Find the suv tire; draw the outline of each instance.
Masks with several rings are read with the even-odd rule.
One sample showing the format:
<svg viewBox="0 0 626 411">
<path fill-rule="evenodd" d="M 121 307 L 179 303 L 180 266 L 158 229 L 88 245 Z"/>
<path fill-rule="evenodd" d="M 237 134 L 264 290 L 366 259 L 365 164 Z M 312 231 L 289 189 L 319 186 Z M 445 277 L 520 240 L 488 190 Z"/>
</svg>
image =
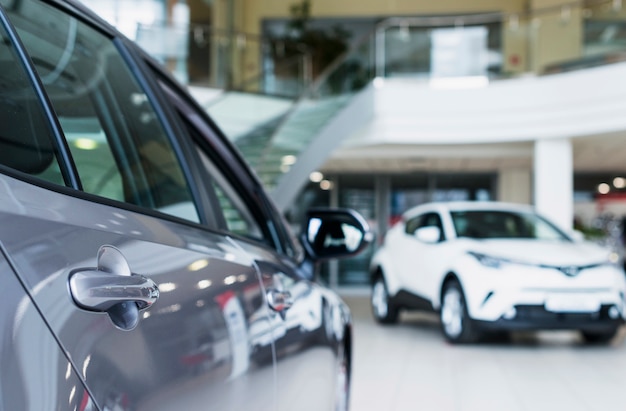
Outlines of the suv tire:
<svg viewBox="0 0 626 411">
<path fill-rule="evenodd" d="M 376 321 L 382 324 L 389 324 L 396 323 L 398 318 L 398 309 L 393 302 L 393 300 L 389 295 L 388 290 L 382 275 L 378 275 L 373 283 L 371 297 L 371 302 L 373 314 Z"/>
<path fill-rule="evenodd" d="M 443 286 L 440 313 L 441 326 L 443 334 L 447 341 L 453 343 L 471 343 L 478 340 L 479 334 L 473 321 L 470 317 L 468 313 L 465 297 L 460 283 L 456 279 L 447 281 Z"/>
</svg>

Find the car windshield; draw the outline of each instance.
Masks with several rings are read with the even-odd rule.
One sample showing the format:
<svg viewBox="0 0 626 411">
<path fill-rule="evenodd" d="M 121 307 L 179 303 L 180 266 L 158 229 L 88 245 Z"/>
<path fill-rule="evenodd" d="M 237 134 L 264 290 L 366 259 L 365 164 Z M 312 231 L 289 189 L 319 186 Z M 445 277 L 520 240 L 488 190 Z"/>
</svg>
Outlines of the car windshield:
<svg viewBox="0 0 626 411">
<path fill-rule="evenodd" d="M 473 210 L 471 211 L 452 211 L 451 214 L 457 237 L 463 237 L 483 239 L 496 238 L 515 238 L 549 240 L 571 241 L 570 238 L 548 221 L 532 213 L 524 213 L 502 210 Z"/>
</svg>

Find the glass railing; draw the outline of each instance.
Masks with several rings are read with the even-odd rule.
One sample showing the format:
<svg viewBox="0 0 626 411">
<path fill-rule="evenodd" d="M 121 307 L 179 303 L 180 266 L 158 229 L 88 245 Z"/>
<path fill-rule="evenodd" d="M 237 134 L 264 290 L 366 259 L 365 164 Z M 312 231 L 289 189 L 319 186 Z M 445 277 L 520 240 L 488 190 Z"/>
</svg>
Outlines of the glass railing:
<svg viewBox="0 0 626 411">
<path fill-rule="evenodd" d="M 193 24 L 176 25 L 159 23 L 147 25 L 137 24 L 133 34 L 135 41 L 151 55 L 163 63 L 184 83 L 198 86 L 281 96 L 294 98 L 301 95 L 311 83 L 311 72 L 310 53 L 306 47 L 291 48 L 289 55 L 283 52 L 284 48 L 280 40 L 245 33 L 214 29 L 207 25 Z"/>
<path fill-rule="evenodd" d="M 322 129 L 346 107 L 350 104 L 354 96 L 374 79 L 374 45 L 372 36 L 368 34 L 361 39 L 346 53 L 324 70 L 321 74 L 302 95 L 287 114 L 276 124 L 271 136 L 266 139 L 266 145 L 252 164 L 267 188 L 274 189 L 282 176 L 289 172 Z"/>
<path fill-rule="evenodd" d="M 626 58 L 626 9 L 620 0 L 587 0 L 566 2 L 552 6 L 521 11 L 415 17 L 394 17 L 372 24 L 370 38 L 377 77 L 408 77 L 419 78 L 471 76 L 476 73 L 494 79 L 531 73 L 539 75 L 621 61 Z M 149 25 L 137 24 L 131 36 L 154 56 L 164 62 L 183 82 L 209 87 L 291 97 L 301 96 L 312 85 L 312 77 L 318 74 L 314 53 L 305 43 L 260 35 L 216 29 L 208 25 L 196 24 L 173 25 L 156 23 Z M 358 40 L 351 43 L 358 48 Z"/>
<path fill-rule="evenodd" d="M 624 60 L 626 56 L 626 8 L 621 0 L 575 0 L 540 8 L 503 3 L 501 12 L 413 17 L 394 17 L 375 23 L 372 18 L 371 34 L 374 44 L 376 77 L 405 77 L 424 78 L 472 75 L 476 73 L 494 79 L 531 73 L 539 75 L 594 66 Z M 302 96 L 319 72 L 312 47 L 289 37 L 279 38 L 219 29 L 206 24 L 138 23 L 137 13 L 151 21 L 164 21 L 163 10 L 139 8 L 140 3 L 126 2 L 123 10 L 120 1 L 112 1 L 112 5 L 105 7 L 101 1 L 82 0 L 110 18 L 126 34 L 167 65 L 183 82 L 201 86 L 291 97 Z M 344 21 L 348 28 L 350 18 Z"/>
<path fill-rule="evenodd" d="M 376 46 L 376 77 L 409 77 L 430 79 L 442 77 L 485 76 L 491 79 L 504 78 L 530 74 L 541 75 L 595 66 L 626 60 L 626 9 L 620 0 L 591 0 L 568 2 L 553 6 L 520 12 L 509 12 L 429 17 L 398 17 L 385 20 L 375 28 Z"/>
</svg>

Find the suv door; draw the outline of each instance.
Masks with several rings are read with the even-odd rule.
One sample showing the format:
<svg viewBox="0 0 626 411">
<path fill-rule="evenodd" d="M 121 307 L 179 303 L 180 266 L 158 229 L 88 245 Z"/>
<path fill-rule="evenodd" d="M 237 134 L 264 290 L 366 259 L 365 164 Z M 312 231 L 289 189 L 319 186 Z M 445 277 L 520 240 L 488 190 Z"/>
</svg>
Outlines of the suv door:
<svg viewBox="0 0 626 411">
<path fill-rule="evenodd" d="M 0 46 L 0 185 L 0 240 L 28 292 L 92 395 L 99 410 L 181 409 L 188 410 L 228 410 L 253 408 L 257 410 L 275 409 L 273 363 L 258 365 L 250 360 L 249 327 L 255 315 L 267 313 L 263 289 L 253 259 L 226 237 L 206 228 L 215 226 L 202 187 L 193 184 L 193 174 L 181 159 L 184 151 L 172 137 L 172 130 L 140 71 L 120 41 L 77 17 L 78 13 L 35 0 L 0 0 L 0 14 L 11 22 Z"/>
<path fill-rule="evenodd" d="M 438 212 L 426 212 L 407 221 L 405 227 L 404 240 L 397 245 L 402 248 L 397 251 L 406 259 L 397 265 L 401 278 L 401 283 L 405 285 L 418 295 L 425 298 L 435 305 L 438 300 L 439 287 L 445 268 L 449 263 L 445 256 L 448 244 L 443 228 L 441 217 Z M 417 230 L 427 227 L 435 227 L 439 230 L 440 236 L 436 242 L 425 242 L 416 237 Z"/>
</svg>

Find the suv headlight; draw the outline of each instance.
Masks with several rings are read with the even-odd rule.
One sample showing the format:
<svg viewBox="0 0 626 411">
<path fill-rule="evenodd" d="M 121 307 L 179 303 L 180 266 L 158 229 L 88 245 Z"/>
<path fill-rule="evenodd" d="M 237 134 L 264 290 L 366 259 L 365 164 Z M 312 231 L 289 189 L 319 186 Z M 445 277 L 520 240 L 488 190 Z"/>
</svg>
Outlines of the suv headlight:
<svg viewBox="0 0 626 411">
<path fill-rule="evenodd" d="M 618 266 L 620 262 L 620 257 L 618 253 L 613 251 L 612 253 L 611 251 L 607 257 L 607 264 Z"/>
<path fill-rule="evenodd" d="M 481 253 L 470 251 L 468 251 L 468 254 L 474 257 L 481 264 L 486 267 L 493 268 L 501 268 L 502 265 L 510 261 L 502 258 L 500 258 L 491 256 Z"/>
</svg>

